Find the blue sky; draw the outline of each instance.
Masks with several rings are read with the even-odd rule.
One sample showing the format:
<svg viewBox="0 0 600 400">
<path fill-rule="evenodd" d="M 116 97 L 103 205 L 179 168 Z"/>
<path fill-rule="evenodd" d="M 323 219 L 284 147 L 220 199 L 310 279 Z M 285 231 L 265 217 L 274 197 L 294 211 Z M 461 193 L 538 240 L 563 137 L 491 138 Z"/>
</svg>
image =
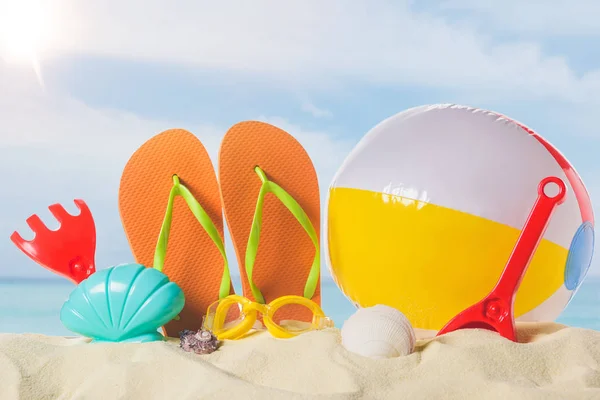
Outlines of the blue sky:
<svg viewBox="0 0 600 400">
<path fill-rule="evenodd" d="M 52 227 L 57 227 L 46 207 L 58 201 L 74 212 L 73 198 L 85 198 L 95 216 L 98 231 L 97 260 L 98 267 L 133 261 L 118 216 L 117 195 L 120 174 L 130 154 L 152 135 L 174 126 L 190 130 L 202 140 L 215 161 L 220 139 L 229 127 L 240 120 L 261 119 L 286 129 L 304 145 L 316 164 L 323 192 L 347 153 L 373 125 L 409 107 L 440 102 L 457 103 L 495 110 L 527 124 L 559 148 L 576 167 L 594 199 L 600 198 L 600 134 L 597 121 L 600 86 L 600 54 L 595 50 L 600 39 L 600 3 L 592 0 L 550 1 L 493 0 L 417 1 L 300 0 L 296 1 L 148 1 L 0 0 L 0 171 L 5 187 L 0 193 L 0 276 L 46 277 L 51 275 L 18 251 L 8 239 L 14 229 L 31 238 L 24 220 L 36 212 Z M 38 77 L 24 48 L 31 48 L 39 62 Z M 600 273 L 600 257 L 595 258 L 592 273 Z M 596 200 L 596 215 L 600 215 L 600 200 Z"/>
</svg>

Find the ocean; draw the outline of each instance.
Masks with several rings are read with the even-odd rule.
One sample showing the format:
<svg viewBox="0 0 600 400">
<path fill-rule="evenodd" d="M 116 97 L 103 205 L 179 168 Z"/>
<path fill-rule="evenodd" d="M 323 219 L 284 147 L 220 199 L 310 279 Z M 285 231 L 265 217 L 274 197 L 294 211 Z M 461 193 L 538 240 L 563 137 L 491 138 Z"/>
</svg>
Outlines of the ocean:
<svg viewBox="0 0 600 400">
<path fill-rule="evenodd" d="M 67 281 L 53 280 L 38 280 L 17 279 L 0 281 L 0 333 L 37 333 L 51 335 L 73 336 L 72 332 L 63 327 L 59 318 L 60 309 L 74 286 Z M 592 329 L 600 331 L 600 277 L 591 276 L 586 279 L 573 299 L 558 319 L 557 322 L 571 326 Z M 355 311 L 355 307 L 351 304 L 341 292 L 330 277 L 322 277 L 322 303 L 324 311 L 333 319 L 337 327 L 341 327 L 344 321 Z M 236 292 L 242 293 L 239 278 L 233 277 Z"/>
</svg>

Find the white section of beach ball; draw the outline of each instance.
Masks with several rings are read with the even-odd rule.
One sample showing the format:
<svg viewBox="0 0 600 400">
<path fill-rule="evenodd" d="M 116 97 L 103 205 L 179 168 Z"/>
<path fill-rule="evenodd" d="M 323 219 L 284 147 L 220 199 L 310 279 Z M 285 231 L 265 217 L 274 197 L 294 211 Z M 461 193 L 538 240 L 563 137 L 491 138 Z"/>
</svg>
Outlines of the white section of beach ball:
<svg viewBox="0 0 600 400">
<path fill-rule="evenodd" d="M 383 121 L 366 134 L 340 167 L 332 183 L 332 188 L 351 188 L 406 197 L 475 215 L 522 230 L 537 196 L 536 189 L 540 181 L 549 176 L 559 177 L 565 182 L 569 193 L 574 193 L 570 183 L 558 162 L 542 144 L 514 121 L 490 111 L 460 105 L 439 104 L 417 107 L 397 114 Z M 581 224 L 580 211 L 575 195 L 569 194 L 563 204 L 555 209 L 544 236 L 548 240 L 568 249 L 574 234 Z"/>
</svg>

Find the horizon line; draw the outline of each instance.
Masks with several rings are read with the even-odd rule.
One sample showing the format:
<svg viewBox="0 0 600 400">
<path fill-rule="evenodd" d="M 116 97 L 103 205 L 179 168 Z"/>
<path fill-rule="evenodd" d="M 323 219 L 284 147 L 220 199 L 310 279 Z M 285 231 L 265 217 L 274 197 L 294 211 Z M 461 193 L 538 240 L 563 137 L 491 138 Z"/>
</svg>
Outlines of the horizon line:
<svg viewBox="0 0 600 400">
<path fill-rule="evenodd" d="M 55 277 L 50 278 L 38 277 L 7 276 L 0 276 L 0 284 L 23 283 L 47 284 L 58 285 L 72 285 L 74 283 L 65 278 L 63 279 Z M 584 279 L 583 283 L 589 279 L 596 280 L 600 279 L 600 274 L 588 274 Z M 328 275 L 321 275 L 321 281 L 329 283 L 334 282 L 333 277 Z M 241 276 L 239 275 L 231 275 L 232 281 L 236 281 L 240 280 Z"/>
<path fill-rule="evenodd" d="M 61 279 L 56 277 L 49 278 L 41 277 L 34 277 L 12 276 L 0 276 L 0 284 L 21 283 L 54 284 L 63 285 L 72 285 L 74 283 L 65 278 Z M 333 278 L 327 275 L 325 276 L 321 275 L 321 281 L 333 282 Z M 231 275 L 232 280 L 240 280 L 241 276 L 239 275 Z"/>
</svg>

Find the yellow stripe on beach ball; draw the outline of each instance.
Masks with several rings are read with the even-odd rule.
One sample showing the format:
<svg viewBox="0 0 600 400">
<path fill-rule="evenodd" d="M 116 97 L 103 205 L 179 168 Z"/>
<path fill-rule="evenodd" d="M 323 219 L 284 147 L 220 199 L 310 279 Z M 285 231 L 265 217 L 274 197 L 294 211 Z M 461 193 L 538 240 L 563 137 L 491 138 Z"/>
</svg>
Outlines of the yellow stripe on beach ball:
<svg viewBox="0 0 600 400">
<path fill-rule="evenodd" d="M 336 187 L 331 189 L 328 207 L 328 237 L 331 266 L 334 277 L 344 293 L 355 303 L 363 307 L 384 304 L 400 309 L 409 319 L 415 328 L 438 330 L 459 312 L 480 300 L 494 287 L 502 272 L 520 233 L 518 229 L 480 217 L 441 206 L 383 193 L 357 189 Z M 543 238 L 539 245 L 516 296 L 515 317 L 519 317 L 539 306 L 562 286 L 564 279 L 564 267 L 567 257 L 567 249 Z"/>
</svg>

